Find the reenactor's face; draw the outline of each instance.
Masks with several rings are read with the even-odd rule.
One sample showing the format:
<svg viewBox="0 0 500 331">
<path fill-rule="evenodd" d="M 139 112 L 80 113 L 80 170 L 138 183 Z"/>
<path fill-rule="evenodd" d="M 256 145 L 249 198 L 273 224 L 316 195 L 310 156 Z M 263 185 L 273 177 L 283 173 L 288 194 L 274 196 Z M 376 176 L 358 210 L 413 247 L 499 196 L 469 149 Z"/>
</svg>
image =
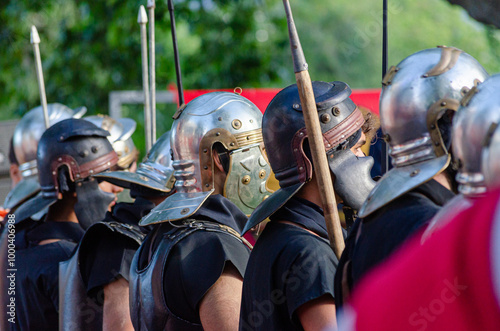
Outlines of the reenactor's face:
<svg viewBox="0 0 500 331">
<path fill-rule="evenodd" d="M 361 136 L 357 143 L 351 148 L 351 150 L 356 156 L 360 157 L 364 157 L 366 156 L 362 149 L 362 148 L 366 143 L 366 137 L 365 133 L 362 132 Z"/>
</svg>

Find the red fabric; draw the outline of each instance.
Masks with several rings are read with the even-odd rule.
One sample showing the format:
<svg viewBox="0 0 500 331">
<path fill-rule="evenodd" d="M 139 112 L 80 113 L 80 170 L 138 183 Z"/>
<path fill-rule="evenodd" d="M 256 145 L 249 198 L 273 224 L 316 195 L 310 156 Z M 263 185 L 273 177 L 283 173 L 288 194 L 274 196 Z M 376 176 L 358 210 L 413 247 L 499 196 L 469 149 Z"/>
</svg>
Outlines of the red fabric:
<svg viewBox="0 0 500 331">
<path fill-rule="evenodd" d="M 399 330 L 500 330 L 500 309 L 494 295 L 490 262 L 491 258 L 491 228 L 496 208 L 499 203 L 500 191 L 496 191 L 477 201 L 473 206 L 457 216 L 446 226 L 435 233 L 422 245 L 419 236 L 415 237 L 403 248 L 390 259 L 365 278 L 355 292 L 350 303 L 356 314 L 356 330 Z"/>
<path fill-rule="evenodd" d="M 242 88 L 242 92 L 241 95 L 249 99 L 263 112 L 264 112 L 272 98 L 282 89 L 270 88 Z M 359 106 L 363 106 L 369 109 L 378 115 L 379 113 L 379 103 L 380 89 L 354 89 L 351 95 L 351 99 Z M 197 97 L 208 92 L 221 91 L 233 92 L 235 89 L 227 89 L 213 90 L 206 89 L 202 90 L 185 90 L 184 93 L 185 104 Z M 176 91 L 175 87 L 171 86 L 168 90 Z"/>
</svg>

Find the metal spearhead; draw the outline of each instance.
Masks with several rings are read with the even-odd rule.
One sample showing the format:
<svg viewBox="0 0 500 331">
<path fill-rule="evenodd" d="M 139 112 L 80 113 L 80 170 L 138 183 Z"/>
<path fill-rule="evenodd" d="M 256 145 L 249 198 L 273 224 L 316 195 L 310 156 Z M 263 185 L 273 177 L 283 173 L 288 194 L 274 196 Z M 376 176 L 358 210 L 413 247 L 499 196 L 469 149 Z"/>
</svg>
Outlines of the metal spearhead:
<svg viewBox="0 0 500 331">
<path fill-rule="evenodd" d="M 336 255 L 339 258 L 345 246 L 333 187 L 333 183 L 330 172 L 323 141 L 323 136 L 320 125 L 318 115 L 312 84 L 309 74 L 308 69 L 293 18 L 289 2 L 288 0 L 283 0 L 284 5 L 287 18 L 290 42 L 297 85 L 302 106 L 303 114 L 312 155 L 316 178 L 323 208 L 330 244 Z"/>
<path fill-rule="evenodd" d="M 155 59 L 155 13 L 154 15 L 156 5 L 154 0 L 147 0 L 147 6 L 149 14 L 149 56 L 150 78 L 150 88 L 151 110 L 151 136 L 152 144 L 156 143 L 156 90 Z"/>
<path fill-rule="evenodd" d="M 148 151 L 152 148 L 151 121 L 151 114 L 148 75 L 148 66 L 147 35 L 146 26 L 148 19 L 145 8 L 141 4 L 139 11 L 138 18 L 138 22 L 140 26 L 141 40 L 141 48 L 142 70 L 142 74 L 144 97 L 144 120 L 145 132 L 146 150 Z"/>
<path fill-rule="evenodd" d="M 50 123 L 48 112 L 47 102 L 45 88 L 43 73 L 40 53 L 39 46 L 40 42 L 40 38 L 37 30 L 34 24 L 31 28 L 30 39 L 30 43 L 33 45 L 35 62 L 36 66 L 37 79 L 39 88 L 40 98 L 41 103 L 44 116 L 45 127 L 49 129 Z"/>
</svg>

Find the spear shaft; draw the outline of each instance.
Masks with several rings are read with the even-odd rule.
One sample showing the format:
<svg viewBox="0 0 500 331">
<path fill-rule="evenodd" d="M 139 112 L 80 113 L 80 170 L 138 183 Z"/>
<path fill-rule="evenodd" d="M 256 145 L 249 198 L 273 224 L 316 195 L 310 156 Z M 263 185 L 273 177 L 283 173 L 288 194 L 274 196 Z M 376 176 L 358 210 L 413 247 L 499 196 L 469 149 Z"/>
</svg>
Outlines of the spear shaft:
<svg viewBox="0 0 500 331">
<path fill-rule="evenodd" d="M 153 145 L 156 141 L 156 96 L 155 59 L 155 1 L 153 0 L 148 0 L 147 6 L 149 13 L 149 52 L 150 56 L 149 60 L 150 72 L 150 88 L 151 110 L 151 140 Z"/>
<path fill-rule="evenodd" d="M 33 46 L 37 77 L 39 89 L 40 99 L 42 107 L 44 117 L 44 121 L 46 129 L 50 127 L 50 124 L 48 112 L 46 95 L 45 88 L 43 73 L 41 59 L 40 50 L 39 48 L 40 40 L 38 32 L 34 24 L 31 28 L 30 42 Z"/>
<path fill-rule="evenodd" d="M 145 130 L 146 150 L 148 151 L 152 148 L 151 121 L 150 96 L 149 94 L 148 71 L 148 62 L 147 39 L 147 31 L 146 25 L 148 20 L 145 8 L 141 5 L 139 10 L 138 21 L 140 26 L 141 38 L 141 47 L 142 69 L 142 74 L 144 97 L 144 120 Z"/>
<path fill-rule="evenodd" d="M 315 175 L 318 185 L 322 203 L 330 244 L 337 257 L 339 258 L 345 246 L 339 217 L 337 207 L 329 166 L 327 161 L 323 137 L 319 121 L 317 109 L 311 81 L 309 74 L 307 65 L 295 26 L 289 2 L 288 0 L 283 0 L 286 13 L 295 74 L 305 122 L 309 142 L 315 170 Z"/>
<path fill-rule="evenodd" d="M 168 9 L 170 14 L 171 28 L 172 39 L 173 43 L 174 57 L 176 73 L 178 93 L 178 99 L 179 107 L 182 107 L 184 104 L 184 98 L 182 82 L 181 69 L 180 65 L 178 47 L 177 42 L 176 29 L 173 0 L 168 0 Z"/>
<path fill-rule="evenodd" d="M 388 19 L 387 0 L 383 0 L 383 25 L 382 48 L 382 80 L 387 72 L 388 60 L 388 25 L 387 23 Z M 381 154 L 381 171 L 382 175 L 387 172 L 389 167 L 388 146 L 387 142 L 382 139 Z M 382 113 L 383 112 L 379 112 L 381 117 Z"/>
</svg>

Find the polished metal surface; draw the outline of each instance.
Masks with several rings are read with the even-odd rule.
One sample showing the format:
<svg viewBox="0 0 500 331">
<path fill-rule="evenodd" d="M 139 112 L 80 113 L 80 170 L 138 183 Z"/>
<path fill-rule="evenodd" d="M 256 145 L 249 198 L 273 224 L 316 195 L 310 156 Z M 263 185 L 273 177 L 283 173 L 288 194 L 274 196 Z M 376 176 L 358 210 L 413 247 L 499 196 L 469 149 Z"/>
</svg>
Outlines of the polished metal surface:
<svg viewBox="0 0 500 331">
<path fill-rule="evenodd" d="M 13 141 L 14 151 L 20 167 L 23 177 L 31 176 L 37 173 L 36 167 L 37 147 L 41 136 L 46 130 L 43 119 L 43 108 L 39 106 L 28 111 L 19 122 L 14 130 Z M 79 118 L 84 115 L 86 111 L 85 107 L 78 108 L 74 110 L 64 105 L 58 103 L 48 104 L 49 121 L 51 125 L 68 118 Z"/>
<path fill-rule="evenodd" d="M 247 99 L 237 94 L 226 92 L 212 92 L 200 96 L 189 103 L 174 122 L 171 129 L 171 146 L 173 153 L 173 163 L 176 193 L 169 197 L 157 207 L 162 213 L 155 212 L 154 223 L 180 218 L 179 211 L 184 210 L 183 218 L 188 217 L 198 209 L 208 196 L 206 192 L 214 192 L 214 173 L 212 155 L 212 150 L 216 144 L 220 144 L 228 151 L 229 173 L 233 174 L 225 184 L 233 185 L 233 176 L 252 174 L 251 178 L 255 178 L 255 174 L 259 175 L 264 168 L 266 175 L 252 181 L 255 183 L 260 182 L 264 183 L 263 188 L 258 184 L 250 201 L 241 198 L 241 194 L 232 194 L 233 190 L 224 187 L 225 196 L 243 210 L 255 205 L 255 201 L 260 201 L 270 194 L 266 189 L 265 183 L 270 175 L 267 162 L 260 162 L 258 167 L 254 167 L 254 161 L 259 160 L 262 155 L 260 147 L 262 140 L 261 130 L 262 114 L 258 108 Z M 244 149 L 247 156 L 249 164 L 232 155 L 235 151 Z M 164 219 L 156 219 L 157 216 Z"/>
<path fill-rule="evenodd" d="M 487 144 L 483 149 L 481 158 L 482 160 L 482 170 L 484 177 L 485 185 L 489 188 L 496 188 L 500 187 L 500 128 L 497 124 L 494 131 L 490 133 L 491 135 Z"/>
<path fill-rule="evenodd" d="M 448 149 L 439 130 L 439 119 L 449 110 L 456 111 L 464 93 L 476 84 L 485 80 L 489 75 L 473 57 L 462 51 L 451 47 L 438 47 L 420 51 L 406 58 L 390 71 L 391 79 L 384 79 L 385 83 L 380 98 L 381 127 L 390 146 L 389 152 L 393 158 L 394 168 L 387 172 L 378 183 L 361 209 L 360 216 L 365 217 L 405 193 L 427 181 L 445 169 L 451 160 Z"/>
<path fill-rule="evenodd" d="M 149 152 L 145 161 L 140 163 L 135 173 L 131 172 L 123 171 L 104 172 L 94 176 L 96 178 L 102 179 L 124 188 L 130 188 L 131 183 L 162 192 L 169 192 L 173 188 L 175 181 L 173 174 L 171 155 L 170 138 L 170 130 L 160 137 Z"/>
<path fill-rule="evenodd" d="M 118 165 L 121 168 L 126 170 L 130 166 L 132 162 L 136 160 L 139 153 L 131 137 L 135 130 L 136 126 L 136 122 L 129 118 L 121 118 L 116 120 L 106 115 L 99 114 L 82 118 L 101 128 L 109 132 L 108 140 L 110 141 L 119 158 Z"/>
<path fill-rule="evenodd" d="M 459 160 L 459 166 L 458 173 L 456 178 L 459 184 L 459 191 L 466 195 L 482 194 L 487 190 L 484 181 L 484 176 L 481 170 L 481 154 L 485 137 L 492 123 L 500 123 L 500 73 L 487 79 L 476 87 L 471 93 L 470 99 L 467 104 L 460 107 L 455 116 L 453 123 L 453 142 L 452 146 L 455 159 Z"/>
</svg>

